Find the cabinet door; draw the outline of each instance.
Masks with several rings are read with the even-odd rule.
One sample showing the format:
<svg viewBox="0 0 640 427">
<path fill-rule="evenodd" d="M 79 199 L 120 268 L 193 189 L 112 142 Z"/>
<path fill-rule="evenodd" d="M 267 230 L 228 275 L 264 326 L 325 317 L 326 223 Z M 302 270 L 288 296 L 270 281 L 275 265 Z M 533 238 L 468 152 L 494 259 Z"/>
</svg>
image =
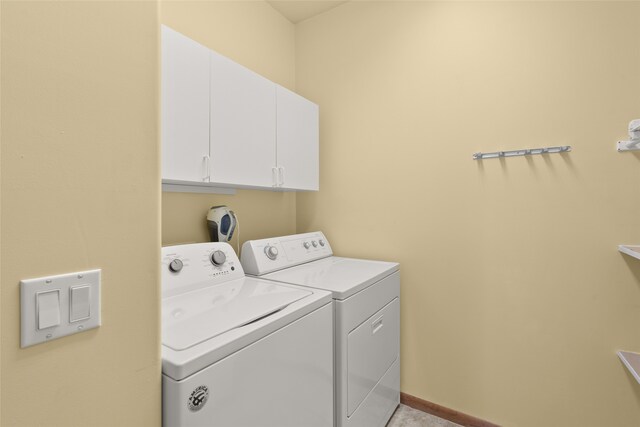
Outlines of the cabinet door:
<svg viewBox="0 0 640 427">
<path fill-rule="evenodd" d="M 281 187 L 286 189 L 309 190 L 319 190 L 319 109 L 317 105 L 298 95 L 278 85 L 277 90 L 277 164 L 279 168 Z"/>
<path fill-rule="evenodd" d="M 272 187 L 274 183 L 272 178 L 276 155 L 275 140 L 276 105 L 275 98 L 276 87 L 275 83 L 212 51 L 211 56 L 211 114 L 210 118 L 211 150 L 211 182 L 253 187 Z"/>
<path fill-rule="evenodd" d="M 209 49 L 167 27 L 162 26 L 162 114 L 162 180 L 206 182 L 208 173 L 206 157 L 209 153 Z"/>
</svg>

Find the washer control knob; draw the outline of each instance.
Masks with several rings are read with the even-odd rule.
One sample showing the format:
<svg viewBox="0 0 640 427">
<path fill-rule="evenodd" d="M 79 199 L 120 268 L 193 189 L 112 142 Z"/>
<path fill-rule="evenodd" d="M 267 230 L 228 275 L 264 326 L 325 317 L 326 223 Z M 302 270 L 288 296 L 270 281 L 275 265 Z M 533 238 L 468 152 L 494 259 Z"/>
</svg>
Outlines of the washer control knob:
<svg viewBox="0 0 640 427">
<path fill-rule="evenodd" d="M 224 264 L 226 260 L 226 256 L 224 252 L 220 250 L 215 250 L 211 255 L 210 259 L 213 264 L 217 266 Z"/>
<path fill-rule="evenodd" d="M 309 249 L 310 245 L 309 242 L 304 242 L 303 245 L 305 249 Z"/>
<path fill-rule="evenodd" d="M 312 244 L 314 248 L 318 246 L 318 244 L 315 240 L 311 242 L 313 243 Z"/>
<path fill-rule="evenodd" d="M 175 258 L 177 259 L 173 259 L 169 264 L 169 270 L 176 273 L 180 271 L 183 267 L 183 262 L 179 259 Z"/>
<path fill-rule="evenodd" d="M 274 260 L 277 258 L 278 254 L 278 249 L 274 246 L 266 246 L 264 250 L 266 255 L 269 259 Z"/>
<path fill-rule="evenodd" d="M 319 241 L 320 246 L 324 247 L 325 245 L 325 241 L 321 239 Z"/>
</svg>

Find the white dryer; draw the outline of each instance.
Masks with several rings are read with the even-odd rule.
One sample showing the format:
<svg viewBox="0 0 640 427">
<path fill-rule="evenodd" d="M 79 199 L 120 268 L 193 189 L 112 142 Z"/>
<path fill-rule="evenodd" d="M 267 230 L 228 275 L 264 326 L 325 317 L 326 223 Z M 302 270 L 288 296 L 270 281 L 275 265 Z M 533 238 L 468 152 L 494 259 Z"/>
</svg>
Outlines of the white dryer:
<svg viewBox="0 0 640 427">
<path fill-rule="evenodd" d="M 258 426 L 291 427 L 309 426 L 326 427 L 333 425 L 333 315 L 331 293 L 246 277 L 237 256 L 229 244 L 217 242 L 166 247 L 162 248 L 162 322 L 163 426 L 252 427 Z"/>
<path fill-rule="evenodd" d="M 241 261 L 247 274 L 278 282 L 303 286 L 310 289 L 331 291 L 334 300 L 335 322 L 335 425 L 339 427 L 382 427 L 387 423 L 399 403 L 400 383 L 400 273 L 398 263 L 334 257 L 329 243 L 321 231 L 245 242 L 242 248 Z"/>
</svg>

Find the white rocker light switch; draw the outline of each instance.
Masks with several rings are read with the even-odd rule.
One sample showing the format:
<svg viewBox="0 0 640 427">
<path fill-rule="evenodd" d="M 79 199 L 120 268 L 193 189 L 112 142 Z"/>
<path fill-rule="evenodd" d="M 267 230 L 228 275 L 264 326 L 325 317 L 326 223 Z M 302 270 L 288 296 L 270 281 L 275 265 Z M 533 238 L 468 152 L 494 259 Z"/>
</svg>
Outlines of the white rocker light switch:
<svg viewBox="0 0 640 427">
<path fill-rule="evenodd" d="M 41 330 L 60 325 L 60 290 L 53 290 L 51 291 L 36 293 L 36 301 L 38 320 L 38 329 Z"/>
<path fill-rule="evenodd" d="M 75 322 L 90 318 L 90 310 L 91 286 L 78 286 L 70 288 L 70 322 Z"/>
</svg>

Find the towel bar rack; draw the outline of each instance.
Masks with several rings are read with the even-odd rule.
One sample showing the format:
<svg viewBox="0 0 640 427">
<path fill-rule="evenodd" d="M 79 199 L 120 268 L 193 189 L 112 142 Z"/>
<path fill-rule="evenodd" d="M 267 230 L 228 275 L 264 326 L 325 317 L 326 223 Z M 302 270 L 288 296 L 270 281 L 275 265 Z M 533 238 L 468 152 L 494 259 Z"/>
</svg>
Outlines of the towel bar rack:
<svg viewBox="0 0 640 427">
<path fill-rule="evenodd" d="M 534 155 L 546 154 L 555 153 L 562 153 L 571 151 L 572 147 L 570 146 L 556 146 L 552 147 L 548 147 L 529 149 L 513 150 L 493 152 L 486 153 L 478 152 L 473 154 L 473 160 L 480 160 L 492 158 L 497 158 L 510 157 Z"/>
</svg>

